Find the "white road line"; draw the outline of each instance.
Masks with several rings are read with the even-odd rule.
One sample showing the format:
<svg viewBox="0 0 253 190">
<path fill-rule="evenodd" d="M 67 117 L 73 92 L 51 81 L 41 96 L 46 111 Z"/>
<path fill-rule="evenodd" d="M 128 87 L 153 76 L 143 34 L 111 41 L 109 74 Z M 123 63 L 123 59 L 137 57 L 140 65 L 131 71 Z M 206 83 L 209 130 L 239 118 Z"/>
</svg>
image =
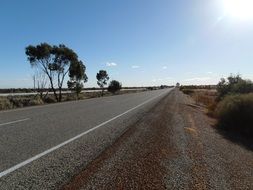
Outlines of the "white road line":
<svg viewBox="0 0 253 190">
<path fill-rule="evenodd" d="M 15 124 L 16 123 L 23 122 L 31 119 L 29 118 L 24 118 L 26 119 L 22 119 L 18 120 L 5 123 L 0 124 L 0 127 L 6 125 Z"/>
<path fill-rule="evenodd" d="M 36 160 L 58 149 L 74 141 L 91 132 L 99 128 L 124 115 L 144 105 L 161 96 L 169 92 L 167 91 L 142 103 L 116 116 L 94 127 L 72 138 L 62 143 L 47 150 L 39 154 L 24 161 L 0 173 L 0 178 L 1 178 L 6 175 Z"/>
</svg>

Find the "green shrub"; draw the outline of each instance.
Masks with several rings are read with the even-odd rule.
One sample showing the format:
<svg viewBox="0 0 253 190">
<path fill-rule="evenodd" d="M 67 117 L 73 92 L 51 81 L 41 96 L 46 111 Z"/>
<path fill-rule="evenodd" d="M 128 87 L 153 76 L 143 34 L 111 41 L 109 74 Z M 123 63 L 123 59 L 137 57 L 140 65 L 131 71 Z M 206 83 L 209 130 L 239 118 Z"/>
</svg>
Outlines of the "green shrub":
<svg viewBox="0 0 253 190">
<path fill-rule="evenodd" d="M 216 110 L 216 115 L 218 119 L 218 127 L 222 129 L 224 129 L 230 131 L 252 136 L 253 134 L 253 93 L 248 94 L 236 95 L 231 95 L 227 96 L 221 101 L 218 104 Z"/>
</svg>

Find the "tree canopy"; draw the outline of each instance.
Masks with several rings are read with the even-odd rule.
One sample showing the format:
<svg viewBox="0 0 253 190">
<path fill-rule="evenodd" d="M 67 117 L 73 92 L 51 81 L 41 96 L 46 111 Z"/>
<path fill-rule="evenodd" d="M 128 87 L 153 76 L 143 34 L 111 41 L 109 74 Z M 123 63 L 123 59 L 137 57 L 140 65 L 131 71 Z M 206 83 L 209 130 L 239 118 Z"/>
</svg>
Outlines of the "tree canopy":
<svg viewBox="0 0 253 190">
<path fill-rule="evenodd" d="M 115 93 L 121 89 L 122 85 L 119 81 L 113 80 L 112 80 L 109 85 L 108 87 L 108 91 L 112 93 Z"/>
<path fill-rule="evenodd" d="M 252 81 L 248 80 L 242 79 L 240 75 L 229 75 L 231 76 L 227 77 L 227 81 L 225 78 L 221 78 L 221 79 L 217 86 L 218 95 L 218 99 L 221 99 L 225 97 L 226 95 L 231 94 L 241 94 L 253 92 L 253 85 Z"/>
<path fill-rule="evenodd" d="M 83 63 L 79 60 L 77 54 L 71 49 L 67 47 L 63 44 L 57 45 L 59 46 L 54 45 L 52 46 L 46 43 L 42 43 L 36 46 L 30 45 L 27 47 L 25 52 L 28 58 L 28 60 L 32 66 L 42 70 L 47 76 L 50 84 L 50 86 L 54 93 L 56 100 L 60 102 L 62 99 L 62 89 L 65 78 L 68 73 L 71 81 L 87 81 L 87 77 L 85 73 L 85 67 Z M 59 93 L 56 93 L 58 89 Z"/>
<path fill-rule="evenodd" d="M 109 79 L 109 75 L 108 77 L 107 71 L 103 70 L 100 70 L 97 74 L 96 76 L 97 80 L 98 87 L 99 85 L 101 89 L 102 87 L 102 95 L 103 97 L 104 88 L 105 84 L 106 86 Z"/>
<path fill-rule="evenodd" d="M 67 84 L 69 89 L 73 89 L 76 93 L 77 97 L 77 99 L 82 90 L 83 86 L 83 82 L 87 82 L 88 78 L 86 74 L 85 73 L 86 68 L 82 61 L 79 61 L 79 62 L 72 66 L 69 70 L 69 75 L 70 79 Z"/>
</svg>

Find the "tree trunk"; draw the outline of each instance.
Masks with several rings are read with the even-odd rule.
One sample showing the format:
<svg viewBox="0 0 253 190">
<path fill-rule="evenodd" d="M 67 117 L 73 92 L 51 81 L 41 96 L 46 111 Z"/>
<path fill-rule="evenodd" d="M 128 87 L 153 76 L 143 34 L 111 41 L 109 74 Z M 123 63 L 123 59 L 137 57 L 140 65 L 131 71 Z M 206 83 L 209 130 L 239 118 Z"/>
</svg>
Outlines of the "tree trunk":
<svg viewBox="0 0 253 190">
<path fill-rule="evenodd" d="M 104 88 L 102 88 L 102 98 L 104 94 Z"/>
<path fill-rule="evenodd" d="M 79 94 L 80 93 L 76 92 L 76 99 L 79 100 Z"/>
<path fill-rule="evenodd" d="M 59 101 L 57 102 L 61 102 L 62 100 L 62 88 L 59 88 Z"/>
<path fill-rule="evenodd" d="M 50 82 L 51 86 L 51 88 L 53 91 L 56 101 L 59 102 L 59 100 L 55 89 L 53 85 L 53 82 L 51 77 L 49 77 Z"/>
</svg>

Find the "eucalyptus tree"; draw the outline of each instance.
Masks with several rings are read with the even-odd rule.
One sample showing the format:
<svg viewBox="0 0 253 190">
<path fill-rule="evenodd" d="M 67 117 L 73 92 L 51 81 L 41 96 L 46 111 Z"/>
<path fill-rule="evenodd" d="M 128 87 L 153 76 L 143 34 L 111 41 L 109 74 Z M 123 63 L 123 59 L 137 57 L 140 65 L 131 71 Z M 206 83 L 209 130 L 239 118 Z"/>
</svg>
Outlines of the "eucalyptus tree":
<svg viewBox="0 0 253 190">
<path fill-rule="evenodd" d="M 88 78 L 86 74 L 85 73 L 86 68 L 82 61 L 77 62 L 74 66 L 70 68 L 69 73 L 70 80 L 69 80 L 67 84 L 68 84 L 68 88 L 75 91 L 77 98 L 79 98 L 79 94 L 80 94 L 83 88 L 83 83 L 86 82 L 87 82 Z"/>
<path fill-rule="evenodd" d="M 109 81 L 109 75 L 108 77 L 107 71 L 103 70 L 101 70 L 97 73 L 96 77 L 97 79 L 97 83 L 100 88 L 102 88 L 102 97 L 104 93 L 104 86 L 107 85 L 108 79 Z"/>
<path fill-rule="evenodd" d="M 36 46 L 30 45 L 27 47 L 25 52 L 32 67 L 36 67 L 46 74 L 48 78 L 51 88 L 57 101 L 60 102 L 62 101 L 62 92 L 63 84 L 67 75 L 68 75 L 73 79 L 75 79 L 71 76 L 81 76 L 79 75 L 85 76 L 85 67 L 81 61 L 78 58 L 77 54 L 71 49 L 62 44 L 58 45 L 59 46 L 54 45 L 52 46 L 46 43 L 42 43 Z M 87 82 L 87 76 L 86 79 Z"/>
</svg>

